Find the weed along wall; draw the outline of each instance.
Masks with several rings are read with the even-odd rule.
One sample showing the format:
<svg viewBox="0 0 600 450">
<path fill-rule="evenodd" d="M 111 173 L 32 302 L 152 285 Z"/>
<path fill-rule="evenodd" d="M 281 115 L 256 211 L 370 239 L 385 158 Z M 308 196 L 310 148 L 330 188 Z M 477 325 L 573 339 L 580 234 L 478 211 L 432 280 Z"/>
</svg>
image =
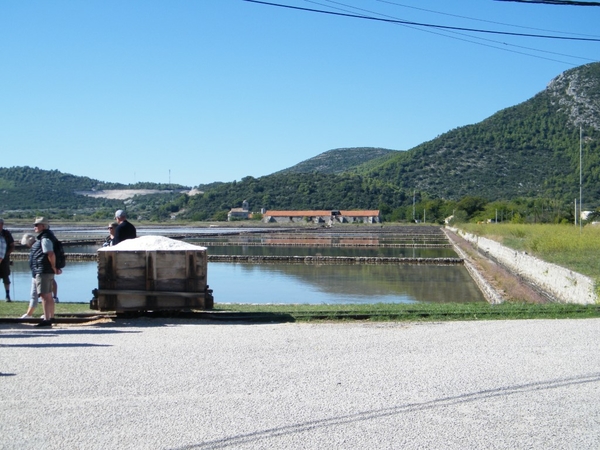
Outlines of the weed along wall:
<svg viewBox="0 0 600 450">
<path fill-rule="evenodd" d="M 530 255 L 508 248 L 493 240 L 475 235 L 456 228 L 449 227 L 447 228 L 477 246 L 479 250 L 493 258 L 509 270 L 536 285 L 559 302 L 581 304 L 593 304 L 600 302 L 595 292 L 595 283 L 591 278 L 551 263 L 546 262 Z"/>
<path fill-rule="evenodd" d="M 206 248 L 159 236 L 144 236 L 134 239 L 127 240 L 113 247 L 106 247 L 98 250 L 98 278 L 97 305 L 99 310 L 132 311 L 198 309 L 209 309 L 213 307 L 212 291 L 207 288 L 207 263 Z"/>
</svg>

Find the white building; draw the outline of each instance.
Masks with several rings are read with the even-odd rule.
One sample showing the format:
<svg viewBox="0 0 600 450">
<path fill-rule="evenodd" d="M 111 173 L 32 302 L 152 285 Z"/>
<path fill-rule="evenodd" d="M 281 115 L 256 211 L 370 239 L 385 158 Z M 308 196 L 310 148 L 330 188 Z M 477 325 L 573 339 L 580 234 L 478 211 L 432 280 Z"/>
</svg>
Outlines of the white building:
<svg viewBox="0 0 600 450">
<path fill-rule="evenodd" d="M 248 201 L 244 200 L 241 208 L 233 208 L 229 211 L 228 216 L 228 221 L 235 220 L 246 220 L 251 218 L 252 214 L 249 209 Z"/>
</svg>

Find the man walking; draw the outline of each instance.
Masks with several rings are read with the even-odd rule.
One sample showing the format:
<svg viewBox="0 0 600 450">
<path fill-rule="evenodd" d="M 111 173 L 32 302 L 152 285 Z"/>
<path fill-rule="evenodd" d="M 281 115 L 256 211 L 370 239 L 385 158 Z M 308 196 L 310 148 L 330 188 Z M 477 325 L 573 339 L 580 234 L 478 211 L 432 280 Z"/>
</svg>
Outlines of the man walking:
<svg viewBox="0 0 600 450">
<path fill-rule="evenodd" d="M 32 273 L 35 277 L 35 283 L 38 296 L 42 299 L 42 303 L 44 312 L 44 319 L 36 326 L 45 327 L 51 327 L 54 316 L 55 304 L 53 297 L 53 285 L 55 274 L 59 274 L 63 272 L 56 267 L 56 257 L 54 251 L 54 243 L 57 239 L 49 228 L 49 222 L 43 217 L 37 217 L 34 223 L 34 231 L 38 233 L 36 241 L 31 248 L 30 257 L 30 264 L 32 269 Z"/>
<path fill-rule="evenodd" d="M 117 210 L 115 214 L 115 218 L 119 224 L 114 231 L 114 237 L 112 243 L 113 246 L 118 244 L 123 241 L 128 239 L 132 239 L 136 238 L 136 229 L 134 225 L 130 223 L 127 219 L 126 213 L 122 210 Z"/>
<path fill-rule="evenodd" d="M 6 301 L 11 303 L 10 292 L 10 255 L 14 250 L 14 240 L 10 231 L 4 229 L 4 222 L 2 218 L 0 218 L 0 278 L 2 278 L 6 294 Z"/>
</svg>

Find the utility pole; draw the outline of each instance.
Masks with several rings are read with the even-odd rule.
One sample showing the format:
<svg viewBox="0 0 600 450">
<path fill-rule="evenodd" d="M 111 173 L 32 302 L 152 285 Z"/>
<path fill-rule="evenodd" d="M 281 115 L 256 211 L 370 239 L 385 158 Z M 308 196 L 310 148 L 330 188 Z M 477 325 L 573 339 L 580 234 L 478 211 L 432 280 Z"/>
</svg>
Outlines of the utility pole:
<svg viewBox="0 0 600 450">
<path fill-rule="evenodd" d="M 416 190 L 413 190 L 413 223 L 415 223 L 415 200 Z"/>
<path fill-rule="evenodd" d="M 579 210 L 580 216 L 583 212 L 582 207 L 582 127 L 580 124 L 580 187 L 580 199 Z M 582 217 L 580 217 L 580 232 L 581 234 L 582 221 Z"/>
</svg>

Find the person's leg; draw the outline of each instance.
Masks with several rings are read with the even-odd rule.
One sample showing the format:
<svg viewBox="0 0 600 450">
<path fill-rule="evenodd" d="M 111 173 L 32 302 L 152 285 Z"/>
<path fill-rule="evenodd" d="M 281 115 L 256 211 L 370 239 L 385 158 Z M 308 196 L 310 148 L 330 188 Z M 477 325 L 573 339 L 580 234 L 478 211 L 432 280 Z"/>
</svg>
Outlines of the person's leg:
<svg viewBox="0 0 600 450">
<path fill-rule="evenodd" d="M 54 317 L 55 304 L 50 291 L 49 293 L 41 294 L 40 297 L 42 299 L 42 303 L 44 312 L 44 322 L 51 322 Z"/>
<path fill-rule="evenodd" d="M 35 276 L 36 283 L 36 287 L 38 294 L 42 300 L 42 303 L 44 311 L 44 320 L 38 325 L 45 326 L 52 323 L 51 322 L 54 317 L 55 304 L 52 295 L 53 282 L 54 274 L 39 274 Z"/>
<path fill-rule="evenodd" d="M 11 302 L 10 293 L 10 278 L 9 274 L 10 274 L 9 270 L 4 263 L 0 265 L 0 270 L 1 278 L 2 278 L 5 290 L 5 297 L 7 302 Z"/>
<path fill-rule="evenodd" d="M 32 317 L 35 310 L 38 304 L 38 295 L 36 287 L 36 283 L 35 278 L 32 278 L 30 294 L 30 299 L 29 306 L 26 313 L 22 318 L 28 318 Z"/>
<path fill-rule="evenodd" d="M 58 294 L 58 288 L 57 283 L 55 278 L 53 281 L 53 298 L 55 302 L 55 303 L 59 303 Z"/>
</svg>

